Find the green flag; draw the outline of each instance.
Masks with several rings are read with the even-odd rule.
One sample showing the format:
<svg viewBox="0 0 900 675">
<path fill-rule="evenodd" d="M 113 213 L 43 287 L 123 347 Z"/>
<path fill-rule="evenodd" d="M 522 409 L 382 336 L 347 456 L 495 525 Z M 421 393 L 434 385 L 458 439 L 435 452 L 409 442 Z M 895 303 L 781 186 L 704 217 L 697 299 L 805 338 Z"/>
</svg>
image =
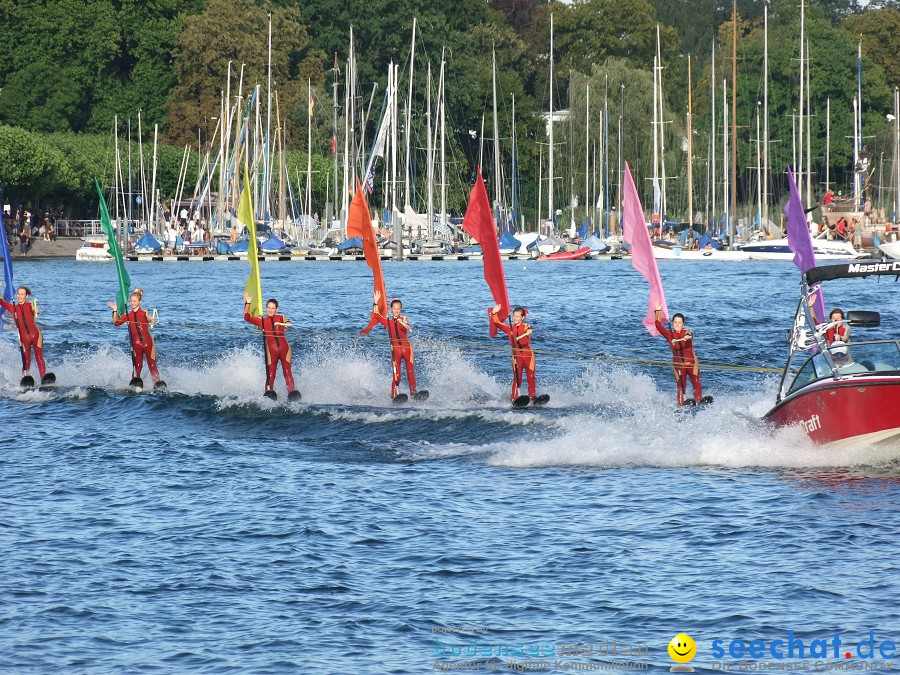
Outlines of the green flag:
<svg viewBox="0 0 900 675">
<path fill-rule="evenodd" d="M 127 311 L 129 290 L 131 282 L 124 264 L 124 259 L 113 228 L 106 203 L 101 190 L 99 183 L 95 177 L 95 184 L 99 197 L 101 221 L 101 226 L 108 239 L 109 251 L 115 261 L 119 283 L 119 290 L 116 300 L 118 313 L 122 315 Z"/>
<path fill-rule="evenodd" d="M 251 191 L 246 164 L 245 166 L 244 175 L 244 185 L 239 203 L 237 215 L 239 222 L 248 229 L 249 234 L 248 249 L 248 260 L 250 264 L 251 271 L 245 286 L 245 292 L 252 297 L 250 311 L 251 316 L 258 317 L 262 315 L 262 297 L 255 223 L 251 199 Z"/>
</svg>

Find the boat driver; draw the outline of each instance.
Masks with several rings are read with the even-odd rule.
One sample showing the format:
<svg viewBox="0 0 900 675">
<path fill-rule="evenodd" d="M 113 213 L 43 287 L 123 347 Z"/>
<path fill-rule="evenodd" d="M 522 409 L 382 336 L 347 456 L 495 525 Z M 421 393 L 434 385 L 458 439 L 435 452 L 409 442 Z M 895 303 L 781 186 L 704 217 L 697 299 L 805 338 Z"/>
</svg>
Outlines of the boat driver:
<svg viewBox="0 0 900 675">
<path fill-rule="evenodd" d="M 845 375 L 863 373 L 868 373 L 869 369 L 862 365 L 854 361 L 849 352 L 848 346 L 840 340 L 833 342 L 829 350 L 832 359 L 840 374 Z"/>
</svg>

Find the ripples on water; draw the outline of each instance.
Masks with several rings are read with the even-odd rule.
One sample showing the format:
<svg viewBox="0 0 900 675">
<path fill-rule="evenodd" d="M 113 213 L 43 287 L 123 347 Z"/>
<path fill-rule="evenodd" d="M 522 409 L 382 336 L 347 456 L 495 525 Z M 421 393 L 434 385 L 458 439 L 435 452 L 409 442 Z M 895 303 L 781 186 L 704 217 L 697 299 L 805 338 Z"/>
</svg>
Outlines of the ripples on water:
<svg viewBox="0 0 900 675">
<path fill-rule="evenodd" d="M 166 395 L 133 395 L 124 388 L 131 371 L 124 330 L 111 327 L 104 305 L 116 288 L 111 266 L 36 261 L 17 266 L 16 279 L 32 286 L 41 302 L 48 362 L 62 385 L 53 391 L 18 392 L 18 353 L 11 332 L 0 335 L 0 669 L 12 672 L 92 671 L 430 672 L 441 644 L 471 644 L 476 637 L 432 633 L 436 627 L 485 626 L 478 643 L 598 643 L 605 639 L 651 645 L 647 660 L 660 672 L 671 664 L 664 647 L 676 632 L 688 632 L 699 644 L 695 665 L 709 666 L 712 639 L 777 639 L 791 630 L 802 637 L 899 638 L 897 535 L 900 465 L 898 447 L 868 448 L 861 454 L 822 452 L 794 430 L 768 431 L 757 421 L 773 402 L 778 375 L 703 370 L 704 388 L 717 402 L 705 412 L 676 423 L 672 413 L 674 387 L 666 368 L 572 355 L 665 358 L 666 346 L 639 326 L 647 289 L 626 263 L 508 264 L 512 302 L 529 306 L 537 337 L 539 389 L 551 393 L 551 407 L 538 412 L 508 410 L 508 354 L 485 337 L 488 296 L 476 263 L 386 265 L 389 292 L 403 296 L 416 330 L 417 376 L 433 395 L 425 405 L 396 409 L 388 403 L 389 367 L 384 340 L 355 337 L 369 308 L 370 279 L 363 264 L 266 264 L 263 284 L 294 322 L 295 373 L 305 400 L 298 406 L 264 400 L 259 338 L 240 321 L 243 264 L 132 264 L 130 274 L 163 320 L 156 333 Z M 687 314 L 703 360 L 778 366 L 787 352 L 782 338 L 796 304 L 796 273 L 784 264 L 663 264 L 670 306 Z M 883 311 L 883 334 L 897 335 L 897 302 L 883 283 L 848 283 L 827 303 Z"/>
</svg>

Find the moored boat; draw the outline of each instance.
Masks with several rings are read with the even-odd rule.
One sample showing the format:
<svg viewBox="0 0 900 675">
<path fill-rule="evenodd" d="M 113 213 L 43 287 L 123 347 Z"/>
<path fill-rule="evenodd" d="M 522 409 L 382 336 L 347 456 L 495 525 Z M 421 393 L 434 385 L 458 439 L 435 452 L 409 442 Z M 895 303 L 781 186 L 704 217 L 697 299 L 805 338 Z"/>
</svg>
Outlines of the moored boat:
<svg viewBox="0 0 900 675">
<path fill-rule="evenodd" d="M 740 250 L 748 255 L 750 259 L 759 260 L 794 260 L 794 253 L 789 247 L 787 237 L 769 240 L 763 239 L 758 241 L 748 242 L 740 246 Z M 829 240 L 825 238 L 813 238 L 812 243 L 816 260 L 849 260 L 863 256 L 849 241 Z"/>
<path fill-rule="evenodd" d="M 105 236 L 94 236 L 85 238 L 84 244 L 76 251 L 75 257 L 76 261 L 111 261 L 113 259 L 109 252 L 108 242 Z"/>
<path fill-rule="evenodd" d="M 590 247 L 582 247 L 573 251 L 567 251 L 543 255 L 541 255 L 536 259 L 541 260 L 579 260 L 587 258 L 591 253 Z"/>
<path fill-rule="evenodd" d="M 900 276 L 900 262 L 877 260 L 813 267 L 802 276 L 801 296 L 790 337 L 790 352 L 782 377 L 775 405 L 763 418 L 776 427 L 800 426 L 815 444 L 837 448 L 863 446 L 887 441 L 900 437 L 900 339 L 854 340 L 848 345 L 838 341 L 828 344 L 827 333 L 841 324 L 862 328 L 880 326 L 880 315 L 875 311 L 849 311 L 843 321 L 816 325 L 809 300 L 823 281 L 881 275 Z"/>
</svg>

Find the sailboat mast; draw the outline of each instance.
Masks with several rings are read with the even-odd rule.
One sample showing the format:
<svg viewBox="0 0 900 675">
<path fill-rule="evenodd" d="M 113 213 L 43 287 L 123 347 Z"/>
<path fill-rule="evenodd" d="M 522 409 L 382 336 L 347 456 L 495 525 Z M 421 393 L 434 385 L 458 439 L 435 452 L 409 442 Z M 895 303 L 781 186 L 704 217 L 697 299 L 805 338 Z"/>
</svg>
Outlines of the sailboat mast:
<svg viewBox="0 0 900 675">
<path fill-rule="evenodd" d="M 120 216 L 119 209 L 119 185 L 120 159 L 118 137 L 118 117 L 116 113 L 114 116 L 115 156 L 114 183 L 114 187 L 115 217 L 116 225 L 118 225 Z"/>
<path fill-rule="evenodd" d="M 800 86 L 798 111 L 799 115 L 798 120 L 798 130 L 799 156 L 797 159 L 799 166 L 797 170 L 798 184 L 798 194 L 802 195 L 805 177 L 803 162 L 803 124 L 805 97 L 804 95 L 806 82 L 804 72 L 805 60 L 805 51 L 804 47 L 805 39 L 805 0 L 801 0 L 800 7 Z"/>
<path fill-rule="evenodd" d="M 900 90 L 895 86 L 894 93 L 894 152 L 895 188 L 895 210 L 893 219 L 895 223 L 900 217 Z"/>
<path fill-rule="evenodd" d="M 337 55 L 335 52 L 333 66 L 333 130 L 332 141 L 333 169 L 333 184 L 334 194 L 333 201 L 337 216 L 340 217 L 340 208 L 338 204 L 339 195 L 338 176 L 337 128 L 337 122 L 338 100 L 337 94 L 338 84 L 337 78 L 338 70 L 338 64 Z M 328 222 L 326 229 L 331 225 Z"/>
<path fill-rule="evenodd" d="M 497 92 L 496 69 L 496 51 L 494 47 L 492 50 L 492 76 L 493 110 L 494 164 L 494 209 L 501 209 L 501 211 L 494 214 L 501 220 L 501 231 L 503 228 L 502 223 L 502 183 L 500 169 L 500 146 L 498 124 Z"/>
<path fill-rule="evenodd" d="M 427 137 L 426 142 L 427 164 L 426 174 L 427 196 L 427 206 L 426 210 L 428 235 L 428 239 L 434 239 L 433 224 L 433 213 L 434 207 L 433 203 L 434 161 L 434 156 L 432 138 L 432 132 L 431 71 L 431 64 L 429 60 L 427 68 L 426 108 Z"/>
<path fill-rule="evenodd" d="M 732 123 L 731 146 L 731 211 L 730 242 L 734 242 L 736 227 L 737 199 L 737 109 L 736 105 L 737 97 L 737 60 L 736 56 L 737 30 L 737 21 L 736 0 L 733 0 L 733 18 L 732 27 L 733 31 L 732 60 Z"/>
<path fill-rule="evenodd" d="M 312 129 L 311 131 L 313 112 L 313 100 L 311 90 L 311 79 L 308 77 L 308 102 L 307 129 L 308 133 L 307 138 L 307 169 L 306 192 L 306 218 L 304 222 L 303 230 L 305 239 L 306 226 L 311 223 L 312 211 L 311 161 L 312 147 Z"/>
<path fill-rule="evenodd" d="M 711 165 L 710 169 L 711 183 L 710 189 L 711 199 L 711 208 L 712 218 L 715 219 L 717 215 L 716 194 L 715 184 L 716 180 L 716 140 L 717 134 L 715 110 L 716 90 L 715 85 L 716 81 L 715 70 L 715 40 L 713 40 L 712 48 L 711 67 L 711 154 Z"/>
<path fill-rule="evenodd" d="M 757 170 L 757 217 L 758 225 L 762 228 L 762 203 L 763 199 L 762 180 L 762 169 L 761 154 L 762 150 L 761 146 L 760 123 L 760 104 L 759 101 L 757 106 L 756 127 L 756 148 Z"/>
<path fill-rule="evenodd" d="M 863 148 L 862 99 L 861 89 L 862 81 L 861 40 L 858 44 L 858 73 L 857 90 L 858 112 L 858 150 L 860 154 Z M 854 173 L 857 177 L 856 198 L 860 207 L 862 206 L 864 201 L 863 188 L 865 179 L 860 173 Z"/>
<path fill-rule="evenodd" d="M 762 162 L 763 166 L 762 187 L 763 215 L 767 224 L 769 220 L 769 208 L 768 185 L 769 162 L 768 93 L 768 4 L 764 4 L 764 34 L 763 85 L 764 90 L 763 105 L 763 153 Z"/>
<path fill-rule="evenodd" d="M 657 81 L 659 89 L 658 99 L 659 107 L 659 121 L 660 151 L 661 204 L 660 217 L 661 227 L 663 227 L 667 209 L 666 190 L 665 150 L 664 129 L 664 119 L 661 54 L 660 35 L 659 23 L 657 26 L 657 60 L 658 74 Z"/>
<path fill-rule="evenodd" d="M 519 210 L 519 200 L 517 154 L 516 129 L 515 102 L 515 94 L 511 92 L 512 102 L 512 106 L 511 110 L 512 118 L 511 130 L 512 144 L 512 205 L 513 223 L 518 228 L 520 219 Z"/>
<path fill-rule="evenodd" d="M 404 187 L 405 191 L 404 202 L 404 206 L 411 204 L 410 183 L 411 138 L 411 118 L 412 110 L 414 66 L 417 19 L 414 17 L 413 21 L 411 47 L 410 52 L 410 70 L 407 105 L 406 112 L 405 137 L 406 147 L 404 169 Z"/>
<path fill-rule="evenodd" d="M 267 100 L 266 123 L 265 148 L 263 159 L 264 163 L 263 184 L 263 213 L 265 222 L 268 223 L 269 219 L 270 205 L 270 190 L 271 178 L 269 174 L 270 168 L 270 157 L 271 119 L 272 95 L 271 80 L 272 82 L 272 65 L 271 61 L 272 47 L 272 15 L 270 11 L 269 15 L 268 38 L 267 79 Z"/>
<path fill-rule="evenodd" d="M 549 142 L 548 149 L 549 153 L 548 164 L 549 179 L 548 184 L 548 219 L 553 225 L 555 231 L 554 192 L 554 122 L 553 102 L 554 64 L 553 46 L 554 36 L 554 18 L 552 12 L 550 18 L 550 61 L 549 84 Z"/>
<path fill-rule="evenodd" d="M 806 65 L 805 70 L 806 84 L 806 169 L 808 177 L 806 183 L 806 205 L 812 205 L 812 188 L 814 180 L 814 176 L 811 158 L 811 119 L 812 121 L 811 106 L 810 68 L 809 53 L 809 43 L 807 39 L 806 48 Z M 808 218 L 812 218 L 811 214 Z"/>
<path fill-rule="evenodd" d="M 447 218 L 446 204 L 447 190 L 446 178 L 445 129 L 445 49 L 442 48 L 442 54 L 439 81 L 439 90 L 438 109 L 440 132 L 440 208 L 439 222 L 442 224 L 442 232 L 446 232 Z M 454 251 L 456 244 L 455 231 L 453 241 Z"/>
<path fill-rule="evenodd" d="M 826 183 L 825 187 L 826 193 L 830 188 L 830 96 L 826 100 L 826 168 Z"/>
<path fill-rule="evenodd" d="M 604 132 L 601 142 L 601 155 L 603 159 L 604 170 L 601 176 L 601 182 L 600 189 L 598 194 L 603 195 L 603 202 L 601 210 L 601 214 L 602 226 L 600 231 L 608 234 L 609 188 L 609 123 L 608 100 L 609 87 L 608 80 L 608 71 L 605 76 L 604 109 L 603 114 Z"/>
<path fill-rule="evenodd" d="M 731 222 L 729 193 L 728 146 L 728 116 L 727 93 L 727 80 L 723 77 L 723 126 L 722 130 L 723 160 L 723 202 L 724 222 L 730 236 L 731 230 Z M 734 242 L 729 239 L 730 243 Z"/>
<path fill-rule="evenodd" d="M 157 164 L 158 142 L 158 124 L 154 124 L 154 142 L 153 149 L 152 172 L 151 192 L 150 211 L 150 219 L 148 225 L 148 231 L 155 232 L 156 218 L 156 184 Z"/>
<path fill-rule="evenodd" d="M 590 169 L 589 155 L 590 147 L 590 136 L 589 132 L 590 124 L 589 120 L 590 104 L 590 81 L 586 86 L 585 128 L 585 193 L 585 215 L 586 223 L 592 231 L 591 222 L 591 213 L 592 201 L 589 189 Z"/>
<path fill-rule="evenodd" d="M 689 53 L 688 58 L 688 109 L 686 121 L 687 147 L 687 175 L 688 221 L 693 229 L 694 218 L 693 205 L 693 184 L 692 161 L 693 157 L 692 152 L 692 91 L 691 64 L 691 57 Z"/>
<path fill-rule="evenodd" d="M 653 90 L 652 99 L 653 109 L 652 119 L 653 141 L 653 214 L 660 217 L 660 236 L 662 231 L 661 207 L 659 189 L 659 172 L 658 168 L 659 164 L 658 133 L 658 103 L 657 99 L 658 93 L 657 81 L 658 75 L 658 60 L 654 54 L 653 69 Z"/>
</svg>

